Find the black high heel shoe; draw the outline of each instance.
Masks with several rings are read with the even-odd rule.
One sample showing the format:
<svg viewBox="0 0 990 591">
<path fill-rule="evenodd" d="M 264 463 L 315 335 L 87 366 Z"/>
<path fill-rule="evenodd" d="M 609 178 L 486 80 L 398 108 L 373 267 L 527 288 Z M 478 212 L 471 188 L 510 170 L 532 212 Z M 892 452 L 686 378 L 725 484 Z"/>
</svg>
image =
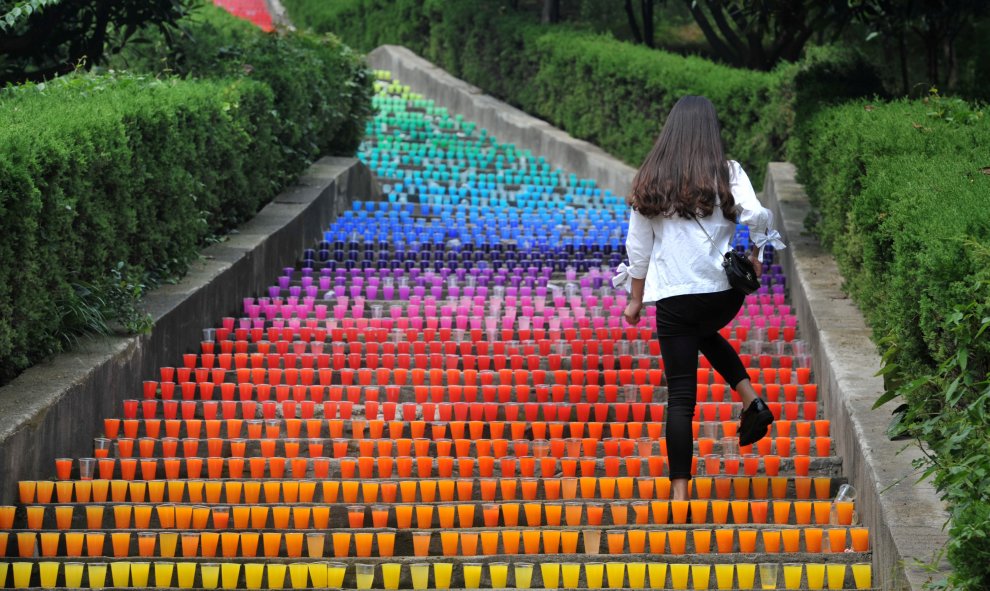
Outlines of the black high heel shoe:
<svg viewBox="0 0 990 591">
<path fill-rule="evenodd" d="M 758 441 L 768 434 L 769 426 L 774 420 L 773 414 L 769 409 L 765 401 L 761 398 L 756 398 L 742 413 L 739 431 L 739 445 L 744 446 L 749 445 Z"/>
</svg>

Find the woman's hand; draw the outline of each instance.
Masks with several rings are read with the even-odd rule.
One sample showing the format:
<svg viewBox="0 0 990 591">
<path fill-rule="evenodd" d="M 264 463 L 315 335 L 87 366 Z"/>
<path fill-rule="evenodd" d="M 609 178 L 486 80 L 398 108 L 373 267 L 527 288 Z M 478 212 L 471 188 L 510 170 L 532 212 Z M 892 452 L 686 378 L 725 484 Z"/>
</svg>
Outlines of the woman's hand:
<svg viewBox="0 0 990 591">
<path fill-rule="evenodd" d="M 642 300 L 636 300 L 630 299 L 624 311 L 623 316 L 627 323 L 633 326 L 637 325 L 639 322 L 643 304 Z"/>
<path fill-rule="evenodd" d="M 763 271 L 762 264 L 759 260 L 758 253 L 756 249 L 751 249 L 749 253 L 748 257 L 754 268 L 757 280 L 761 277 Z"/>
</svg>

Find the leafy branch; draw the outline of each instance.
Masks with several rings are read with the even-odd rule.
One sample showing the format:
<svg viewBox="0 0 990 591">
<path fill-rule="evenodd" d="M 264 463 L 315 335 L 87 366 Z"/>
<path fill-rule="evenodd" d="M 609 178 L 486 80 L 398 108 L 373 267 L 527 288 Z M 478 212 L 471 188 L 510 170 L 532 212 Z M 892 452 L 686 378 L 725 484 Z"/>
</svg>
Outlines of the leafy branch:
<svg viewBox="0 0 990 591">
<path fill-rule="evenodd" d="M 4 14 L 0 18 L 0 30 L 6 31 L 18 24 L 23 19 L 25 19 L 47 7 L 61 2 L 61 0 L 23 0 L 18 2 Z"/>
</svg>

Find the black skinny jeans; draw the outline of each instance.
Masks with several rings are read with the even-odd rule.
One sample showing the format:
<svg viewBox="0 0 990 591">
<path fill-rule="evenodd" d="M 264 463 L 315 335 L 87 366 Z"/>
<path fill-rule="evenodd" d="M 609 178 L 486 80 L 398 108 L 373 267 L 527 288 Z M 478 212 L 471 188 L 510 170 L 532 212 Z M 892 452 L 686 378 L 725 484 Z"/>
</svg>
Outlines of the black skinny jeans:
<svg viewBox="0 0 990 591">
<path fill-rule="evenodd" d="M 734 390 L 741 381 L 750 378 L 737 353 L 718 331 L 732 321 L 741 307 L 745 296 L 735 289 L 721 292 L 675 296 L 657 302 L 657 330 L 668 388 L 668 400 L 666 438 L 670 479 L 690 479 L 694 442 L 692 424 L 696 403 L 698 358 L 699 350 L 707 358 L 712 366 Z"/>
</svg>

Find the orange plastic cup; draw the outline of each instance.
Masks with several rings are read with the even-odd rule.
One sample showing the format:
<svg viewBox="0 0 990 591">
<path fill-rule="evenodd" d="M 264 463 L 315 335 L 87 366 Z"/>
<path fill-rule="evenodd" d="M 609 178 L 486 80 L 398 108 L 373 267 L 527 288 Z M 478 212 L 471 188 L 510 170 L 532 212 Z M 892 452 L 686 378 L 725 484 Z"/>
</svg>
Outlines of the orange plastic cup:
<svg viewBox="0 0 990 591">
<path fill-rule="evenodd" d="M 622 554 L 624 550 L 625 546 L 626 532 L 623 530 L 609 530 L 606 532 L 607 538 L 608 550 L 610 554 Z"/>
<path fill-rule="evenodd" d="M 813 504 L 815 523 L 821 525 L 826 525 L 830 522 L 831 503 L 827 501 L 815 501 Z"/>
<path fill-rule="evenodd" d="M 347 557 L 349 553 L 351 537 L 351 533 L 347 532 L 334 532 L 332 535 L 332 540 L 335 557 L 340 558 Z"/>
<path fill-rule="evenodd" d="M 784 552 L 789 553 L 795 553 L 800 551 L 800 529 L 792 528 L 789 528 L 781 530 L 781 540 Z"/>
<path fill-rule="evenodd" d="M 768 553 L 779 553 L 780 549 L 781 534 L 779 530 L 766 529 L 761 531 L 764 547 L 764 551 Z"/>
<path fill-rule="evenodd" d="M 868 528 L 862 527 L 854 527 L 849 529 L 853 550 L 857 552 L 869 552 L 869 532 Z"/>
<path fill-rule="evenodd" d="M 739 541 L 739 553 L 754 553 L 756 546 L 757 531 L 753 529 L 738 529 Z"/>
<path fill-rule="evenodd" d="M 685 553 L 687 532 L 684 530 L 670 530 L 667 534 L 667 538 L 669 542 L 671 554 L 680 555 Z M 651 542 L 651 550 L 654 548 Z"/>
<path fill-rule="evenodd" d="M 706 529 L 696 529 L 692 531 L 693 536 L 694 548 L 695 553 L 705 554 L 710 553 L 711 547 L 712 530 Z"/>
<path fill-rule="evenodd" d="M 459 538 L 461 546 L 461 554 L 464 556 L 473 556 L 477 555 L 477 551 L 480 534 L 476 532 L 459 532 Z"/>
<path fill-rule="evenodd" d="M 721 554 L 732 553 L 734 541 L 734 529 L 730 528 L 720 528 L 715 530 L 716 546 L 717 552 Z"/>
<path fill-rule="evenodd" d="M 414 555 L 417 557 L 424 557 L 429 555 L 429 549 L 432 535 L 431 532 L 425 531 L 414 531 L 412 535 Z"/>
<path fill-rule="evenodd" d="M 829 544 L 829 551 L 833 553 L 841 553 L 845 551 L 846 545 L 847 532 L 846 528 L 829 528 L 827 529 Z"/>
<path fill-rule="evenodd" d="M 372 547 L 374 539 L 374 532 L 355 532 L 354 536 L 356 551 L 356 556 L 361 557 L 370 557 L 372 554 Z"/>
<path fill-rule="evenodd" d="M 487 530 L 480 532 L 481 545 L 483 554 L 488 556 L 497 554 L 499 534 L 499 532 Z"/>
<path fill-rule="evenodd" d="M 818 553 L 822 551 L 822 542 L 824 530 L 820 528 L 804 528 L 805 544 L 805 551 L 811 553 Z"/>
<path fill-rule="evenodd" d="M 505 554 L 518 554 L 521 536 L 521 532 L 518 530 L 503 530 L 502 534 L 503 550 Z"/>
</svg>

